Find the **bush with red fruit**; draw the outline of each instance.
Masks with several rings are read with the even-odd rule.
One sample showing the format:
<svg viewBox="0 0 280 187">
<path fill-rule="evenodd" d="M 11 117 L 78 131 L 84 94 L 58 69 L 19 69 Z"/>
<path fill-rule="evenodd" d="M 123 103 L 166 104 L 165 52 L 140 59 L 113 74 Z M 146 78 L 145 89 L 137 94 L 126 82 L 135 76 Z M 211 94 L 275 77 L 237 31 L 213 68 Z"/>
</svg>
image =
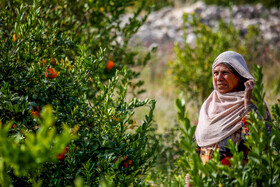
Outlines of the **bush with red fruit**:
<svg viewBox="0 0 280 187">
<path fill-rule="evenodd" d="M 43 117 L 40 112 L 43 107 L 49 104 L 53 107 L 52 111 L 55 117 L 55 123 L 51 124 L 57 131 L 52 131 L 53 135 L 63 135 L 66 123 L 78 137 L 67 144 L 69 148 L 65 152 L 65 143 L 61 144 L 55 152 L 51 152 L 52 147 L 48 145 L 39 159 L 43 160 L 38 164 L 37 159 L 27 154 L 24 163 L 20 162 L 23 157 L 13 157 L 6 163 L 3 171 L 6 176 L 10 176 L 11 180 L 7 181 L 7 185 L 35 185 L 36 181 L 41 181 L 43 186 L 73 186 L 75 181 L 78 176 L 83 179 L 85 185 L 94 186 L 99 185 L 102 176 L 112 176 L 115 185 L 136 185 L 140 184 L 149 167 L 151 167 L 154 157 L 153 145 L 148 143 L 152 129 L 153 113 L 155 106 L 155 101 L 149 99 L 142 101 L 135 98 L 126 100 L 127 88 L 133 78 L 137 77 L 138 73 L 132 71 L 129 67 L 144 64 L 148 58 L 136 62 L 137 53 L 127 48 L 128 41 L 145 20 L 145 15 L 141 20 L 136 19 L 144 9 L 144 5 L 135 8 L 136 12 L 127 25 L 120 27 L 120 18 L 128 6 L 132 6 L 130 1 L 121 1 L 115 0 L 105 1 L 101 0 L 71 3 L 67 1 L 36 1 L 31 4 L 24 1 L 11 1 L 3 2 L 0 7 L 1 26 L 0 65 L 0 118 L 4 125 L 12 121 L 17 125 L 6 138 L 13 140 L 12 133 L 21 138 L 14 140 L 19 140 L 22 145 L 28 144 L 28 133 L 43 133 L 41 123 Z M 131 124 L 135 110 L 139 107 L 148 107 L 149 111 L 144 120 L 135 124 Z M 118 43 L 116 33 L 123 35 L 122 44 Z M 45 146 L 34 140 L 39 155 L 40 146 Z M 39 169 L 35 172 L 29 168 L 27 163 Z M 129 160 L 122 164 L 122 158 L 127 155 Z M 18 168 L 22 168 L 21 173 L 15 172 Z M 47 149 L 52 156 L 50 160 Z M 20 38 L 13 40 L 18 34 Z M 109 59 L 113 62 L 107 65 Z M 133 125 L 133 130 L 129 128 Z M 26 163 L 26 167 L 21 166 Z"/>
</svg>

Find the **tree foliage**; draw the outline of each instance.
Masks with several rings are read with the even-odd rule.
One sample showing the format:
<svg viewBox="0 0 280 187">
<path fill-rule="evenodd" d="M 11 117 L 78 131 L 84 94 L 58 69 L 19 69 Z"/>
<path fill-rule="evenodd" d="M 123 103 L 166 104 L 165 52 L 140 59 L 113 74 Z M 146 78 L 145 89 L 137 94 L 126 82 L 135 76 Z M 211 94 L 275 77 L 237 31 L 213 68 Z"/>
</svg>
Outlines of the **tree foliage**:
<svg viewBox="0 0 280 187">
<path fill-rule="evenodd" d="M 141 1 L 136 8 L 131 7 L 137 2 L 112 0 L 104 1 L 38 1 L 33 2 L 27 1 L 4 1 L 0 6 L 0 28 L 0 81 L 0 119 L 3 125 L 3 136 L 0 143 L 5 145 L 6 152 L 0 153 L 5 166 L 1 175 L 10 176 L 12 184 L 16 186 L 36 185 L 36 181 L 42 181 L 37 185 L 50 186 L 64 186 L 76 183 L 92 186 L 97 185 L 108 175 L 111 180 L 112 184 L 119 186 L 140 185 L 148 169 L 154 161 L 154 146 L 149 143 L 155 105 L 155 100 L 148 100 L 142 101 L 135 98 L 130 99 L 126 98 L 128 87 L 133 84 L 133 80 L 139 73 L 131 71 L 132 67 L 143 66 L 149 58 L 149 53 L 142 59 L 137 58 L 138 53 L 128 48 L 127 44 L 130 38 L 139 28 L 148 15 L 149 9 L 141 18 L 145 5 L 145 1 Z M 42 126 L 40 120 L 53 120 L 48 114 L 46 118 L 43 109 L 45 105 L 51 105 L 55 121 L 52 128 Z M 141 107 L 148 107 L 149 112 L 142 121 L 135 121 L 134 116 L 135 109 Z M 126 24 L 122 25 L 121 17 L 130 6 L 135 12 Z M 20 152 L 24 157 L 17 157 L 17 153 L 9 160 L 5 154 L 24 147 L 29 149 L 24 152 Z M 65 138 L 65 123 L 76 135 L 76 139 Z M 19 138 L 21 138 L 18 147 L 7 146 Z M 41 172 L 37 172 L 36 179 L 32 179 L 34 170 L 40 168 Z M 8 128 L 11 120 L 16 127 Z M 24 173 L 23 177 L 19 171 Z M 60 137 L 65 139 L 56 139 Z"/>
</svg>

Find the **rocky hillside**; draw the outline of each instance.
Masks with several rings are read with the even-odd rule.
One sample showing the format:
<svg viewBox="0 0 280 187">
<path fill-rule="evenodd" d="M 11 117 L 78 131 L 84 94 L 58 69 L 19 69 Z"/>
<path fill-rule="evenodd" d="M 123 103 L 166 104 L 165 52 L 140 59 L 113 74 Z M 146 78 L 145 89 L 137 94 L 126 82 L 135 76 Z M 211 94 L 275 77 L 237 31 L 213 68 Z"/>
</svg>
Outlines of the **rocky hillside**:
<svg viewBox="0 0 280 187">
<path fill-rule="evenodd" d="M 241 35 L 247 32 L 248 26 L 253 25 L 258 26 L 264 39 L 269 42 L 271 45 L 280 47 L 280 10 L 275 8 L 268 9 L 259 4 L 254 6 L 250 5 L 236 6 L 232 6 L 232 15 L 228 7 L 206 5 L 202 2 L 198 2 L 192 5 L 179 8 L 167 7 L 157 12 L 152 12 L 149 16 L 146 22 L 140 29 L 131 42 L 139 42 L 139 41 L 147 47 L 156 46 L 162 51 L 172 49 L 174 42 L 178 42 L 182 43 L 184 42 L 182 29 L 183 25 L 182 15 L 185 13 L 194 13 L 199 14 L 203 23 L 215 28 L 221 18 L 228 23 L 231 19 L 235 27 L 240 30 Z M 195 42 L 196 37 L 192 32 L 192 28 L 186 24 L 188 34 L 187 38 L 187 42 L 191 44 Z M 128 16 L 124 18 L 124 22 L 130 18 Z"/>
</svg>

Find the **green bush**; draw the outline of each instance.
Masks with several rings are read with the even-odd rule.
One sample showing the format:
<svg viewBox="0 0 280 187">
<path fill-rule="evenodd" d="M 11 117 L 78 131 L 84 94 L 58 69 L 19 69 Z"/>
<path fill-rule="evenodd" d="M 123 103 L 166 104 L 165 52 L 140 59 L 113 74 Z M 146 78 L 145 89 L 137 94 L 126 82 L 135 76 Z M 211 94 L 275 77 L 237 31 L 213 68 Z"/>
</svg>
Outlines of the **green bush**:
<svg viewBox="0 0 280 187">
<path fill-rule="evenodd" d="M 60 148 L 66 148 L 58 155 L 57 150 L 50 147 L 42 148 L 44 153 L 49 150 L 50 157 L 44 155 L 39 163 L 35 162 L 34 168 L 40 168 L 41 172 L 36 176 L 36 180 L 32 180 L 32 171 L 27 168 L 21 169 L 26 175 L 19 175 L 13 167 L 13 163 L 17 164 L 21 160 L 17 157 L 5 166 L 14 186 L 35 185 L 35 181 L 41 181 L 43 186 L 59 186 L 74 185 L 75 178 L 77 183 L 92 186 L 98 185 L 100 181 L 104 181 L 103 177 L 108 176 L 113 184 L 119 186 L 140 185 L 145 177 L 147 170 L 154 161 L 154 153 L 155 147 L 148 142 L 152 130 L 153 112 L 156 102 L 148 99 L 143 101 L 133 98 L 129 101 L 126 97 L 128 88 L 137 74 L 129 68 L 144 64 L 149 58 L 149 54 L 143 59 L 137 59 L 137 53 L 127 48 L 127 43 L 132 34 L 136 32 L 146 18 L 145 15 L 141 21 L 136 18 L 143 10 L 145 3 L 141 5 L 125 27 L 120 27 L 120 18 L 128 6 L 132 6 L 135 2 L 125 1 L 99 1 L 79 1 L 75 2 L 65 1 L 34 1 L 32 5 L 21 1 L 6 1 L 1 3 L 0 60 L 0 120 L 6 125 L 12 120 L 16 127 L 9 130 L 9 138 L 12 138 L 13 133 L 18 134 L 22 132 L 33 132 L 35 137 L 41 137 L 40 133 L 43 128 L 39 125 L 44 116 L 39 113 L 45 105 L 52 105 L 55 118 L 56 136 L 63 136 L 64 123 L 68 125 L 77 135 L 77 139 L 70 142 L 65 146 L 67 139 L 61 142 Z M 137 107 L 149 107 L 149 112 L 143 121 L 135 121 L 133 115 Z M 28 137 L 21 136 L 21 145 L 28 144 Z M 119 33 L 124 37 L 122 44 L 118 43 L 116 38 Z M 39 153 L 34 148 L 34 156 L 29 158 L 35 158 Z M 38 141 L 34 146 L 41 146 Z"/>
<path fill-rule="evenodd" d="M 170 67 L 174 76 L 174 81 L 177 86 L 186 93 L 187 101 L 191 101 L 197 110 L 202 103 L 206 99 L 213 89 L 212 78 L 212 64 L 217 56 L 222 52 L 229 50 L 232 50 L 244 54 L 244 58 L 251 60 L 254 53 L 247 52 L 252 46 L 256 45 L 259 40 L 258 34 L 254 28 L 250 28 L 244 40 L 241 39 L 239 35 L 239 31 L 235 29 L 232 23 L 227 24 L 222 20 L 221 20 L 217 29 L 216 30 L 208 26 L 201 23 L 198 15 L 194 15 L 184 14 L 183 18 L 184 22 L 184 25 L 189 24 L 193 29 L 193 31 L 196 36 L 195 48 L 191 46 L 186 42 L 185 43 L 183 48 L 180 48 L 179 44 L 176 44 L 174 49 L 176 56 L 176 60 L 170 62 Z M 184 35 L 185 41 L 187 37 L 186 29 L 184 27 Z M 252 66 L 249 62 L 249 67 Z"/>
<path fill-rule="evenodd" d="M 16 176 L 29 176 L 34 184 L 42 182 L 38 178 L 40 175 L 40 170 L 45 162 L 50 161 L 56 161 L 57 159 L 56 155 L 60 153 L 71 140 L 74 140 L 75 136 L 71 133 L 70 128 L 64 125 L 62 134 L 56 134 L 56 129 L 54 125 L 54 118 L 52 115 L 52 110 L 51 106 L 46 106 L 41 113 L 41 118 L 38 122 L 39 128 L 36 134 L 31 131 L 28 131 L 28 129 L 21 129 L 19 133 L 14 132 L 18 127 L 11 122 L 5 126 L 1 124 L 0 131 L 0 140 L 1 144 L 0 149 L 0 184 L 4 186 L 10 186 L 12 183 L 10 177 L 7 175 L 9 170 L 12 170 Z"/>
<path fill-rule="evenodd" d="M 150 58 L 149 52 L 142 58 L 137 57 L 139 52 L 128 46 L 131 37 L 135 34 L 145 21 L 151 10 L 151 6 L 148 6 L 148 1 L 135 1 L 127 0 L 121 1 L 117 0 L 71 1 L 67 0 L 59 1 L 42 1 L 36 0 L 33 7 L 40 13 L 36 19 L 42 19 L 45 26 L 44 28 L 30 28 L 32 24 L 39 23 L 34 21 L 29 23 L 29 27 L 20 27 L 21 23 L 27 23 L 27 15 L 31 13 L 22 11 L 18 11 L 19 7 L 33 6 L 28 1 L 19 0 L 15 1 L 5 1 L 0 4 L 1 10 L 0 14 L 2 26 L 6 29 L 3 33 L 3 37 L 11 37 L 11 34 L 19 34 L 22 39 L 31 39 L 35 42 L 44 43 L 38 52 L 40 57 L 47 60 L 54 59 L 58 63 L 67 56 L 72 64 L 75 57 L 80 52 L 77 46 L 86 44 L 86 50 L 89 56 L 94 55 L 101 48 L 107 50 L 103 57 L 104 72 L 101 77 L 101 81 L 106 81 L 114 76 L 116 70 L 128 66 L 128 75 L 130 79 L 138 77 L 140 73 L 132 70 L 132 67 L 138 67 L 142 68 Z M 87 96 L 94 96 L 95 92 L 94 86 L 88 85 L 92 88 L 87 91 Z M 130 17 L 125 23 L 122 18 L 127 12 L 131 13 Z M 132 85 L 142 86 L 143 82 L 141 81 L 130 81 Z M 27 50 L 27 56 L 34 49 L 31 45 Z M 114 62 L 108 69 L 104 67 L 108 65 L 109 61 Z M 41 37 L 35 34 L 39 32 L 41 36 L 45 35 L 48 37 Z M 95 76 L 94 72 L 88 72 L 90 76 Z M 143 92 L 143 90 L 137 90 L 135 94 Z"/>
<path fill-rule="evenodd" d="M 230 159 L 231 167 L 221 164 L 218 151 L 215 151 L 214 156 L 209 162 L 204 165 L 195 150 L 197 144 L 192 141 L 196 126 L 191 126 L 190 122 L 185 111 L 185 107 L 181 100 L 177 100 L 178 111 L 179 118 L 183 125 L 182 131 L 184 135 L 181 142 L 186 152 L 184 156 L 179 161 L 181 166 L 185 172 L 190 174 L 191 181 L 191 185 L 196 186 L 211 186 L 215 185 L 228 186 L 272 186 L 279 185 L 279 145 L 279 135 L 280 131 L 279 124 L 279 102 L 273 106 L 272 114 L 274 118 L 272 122 L 268 122 L 264 121 L 265 117 L 265 107 L 262 80 L 261 68 L 257 67 L 254 75 L 257 80 L 255 88 L 253 92 L 255 100 L 254 103 L 258 108 L 257 113 L 251 112 L 249 115 L 249 126 L 250 134 L 246 138 L 245 144 L 249 148 L 248 161 L 245 165 L 243 162 L 243 152 L 238 152 L 238 146 L 233 144 L 231 140 L 228 141 L 228 146 L 233 155 L 234 156 Z M 178 176 L 178 182 L 180 182 L 182 187 L 184 184 L 184 179 L 182 176 Z M 272 128 L 272 132 L 268 133 L 266 125 L 270 125 Z"/>
</svg>

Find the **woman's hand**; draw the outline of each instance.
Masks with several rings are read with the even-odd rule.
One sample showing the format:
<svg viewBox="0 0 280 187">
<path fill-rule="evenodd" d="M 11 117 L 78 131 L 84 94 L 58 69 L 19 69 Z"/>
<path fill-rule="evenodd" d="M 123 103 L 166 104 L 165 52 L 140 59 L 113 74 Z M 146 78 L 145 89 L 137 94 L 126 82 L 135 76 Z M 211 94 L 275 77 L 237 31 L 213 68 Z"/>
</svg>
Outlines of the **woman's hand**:
<svg viewBox="0 0 280 187">
<path fill-rule="evenodd" d="M 252 95 L 255 84 L 255 82 L 254 81 L 250 79 L 251 80 L 248 80 L 244 83 L 245 87 L 244 100 L 244 104 L 246 109 L 250 104 L 252 104 L 251 98 L 252 100 L 253 96 L 254 95 Z"/>
</svg>

